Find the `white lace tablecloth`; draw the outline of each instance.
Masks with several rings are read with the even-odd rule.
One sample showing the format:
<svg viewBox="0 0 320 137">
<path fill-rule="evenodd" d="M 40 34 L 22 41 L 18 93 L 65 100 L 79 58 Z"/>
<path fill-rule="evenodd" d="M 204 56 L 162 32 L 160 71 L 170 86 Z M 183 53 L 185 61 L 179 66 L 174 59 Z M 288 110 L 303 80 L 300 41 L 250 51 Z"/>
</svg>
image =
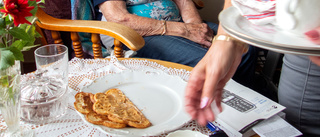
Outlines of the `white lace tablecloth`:
<svg viewBox="0 0 320 137">
<path fill-rule="evenodd" d="M 35 137 L 50 137 L 57 136 L 61 137 L 68 136 L 89 136 L 98 137 L 103 136 L 110 137 L 110 136 L 91 126 L 86 124 L 80 117 L 75 110 L 73 105 L 74 99 L 74 95 L 79 92 L 81 88 L 91 83 L 94 79 L 113 73 L 118 73 L 124 70 L 130 69 L 131 70 L 144 70 L 155 69 L 160 70 L 171 75 L 176 75 L 181 77 L 182 79 L 187 80 L 189 76 L 190 72 L 185 70 L 180 69 L 168 68 L 161 65 L 157 63 L 145 60 L 139 60 L 131 59 L 119 61 L 114 57 L 109 60 L 103 59 L 85 59 L 73 58 L 69 63 L 69 101 L 67 113 L 61 118 L 53 122 L 47 124 L 41 125 L 35 125 L 24 123 L 22 120 L 21 123 L 22 124 L 32 127 L 35 133 Z M 204 134 L 208 135 L 212 133 L 208 128 L 200 126 L 194 121 L 191 121 L 178 130 L 189 130 L 198 131 Z M 3 131 L 6 127 L 1 114 L 0 117 L 0 130 Z M 163 137 L 167 135 L 167 133 L 159 135 L 159 137 Z M 25 77 L 26 75 L 22 76 Z"/>
</svg>

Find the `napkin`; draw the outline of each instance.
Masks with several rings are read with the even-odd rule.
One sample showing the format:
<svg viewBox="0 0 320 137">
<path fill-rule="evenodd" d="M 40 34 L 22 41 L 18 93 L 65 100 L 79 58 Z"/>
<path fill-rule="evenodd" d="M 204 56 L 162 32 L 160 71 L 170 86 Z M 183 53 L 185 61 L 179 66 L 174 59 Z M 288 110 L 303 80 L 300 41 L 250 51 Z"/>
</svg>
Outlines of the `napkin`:
<svg viewBox="0 0 320 137">
<path fill-rule="evenodd" d="M 237 8 L 242 16 L 243 16 L 249 21 L 254 24 L 259 25 L 265 25 L 270 23 L 271 24 L 275 24 L 275 10 L 276 0 L 232 0 L 232 5 Z"/>
</svg>

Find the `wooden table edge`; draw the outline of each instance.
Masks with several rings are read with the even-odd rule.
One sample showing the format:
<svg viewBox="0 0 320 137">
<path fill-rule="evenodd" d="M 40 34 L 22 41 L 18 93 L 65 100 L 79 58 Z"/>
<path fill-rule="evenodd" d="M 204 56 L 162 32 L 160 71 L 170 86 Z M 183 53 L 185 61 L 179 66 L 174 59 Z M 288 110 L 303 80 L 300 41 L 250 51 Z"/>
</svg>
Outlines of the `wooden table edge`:
<svg viewBox="0 0 320 137">
<path fill-rule="evenodd" d="M 193 67 L 192 67 L 185 65 L 172 62 L 160 60 L 155 59 L 139 58 L 118 58 L 118 60 L 126 60 L 130 59 L 137 60 L 146 60 L 150 61 L 155 62 L 166 67 L 170 68 L 183 69 L 188 71 L 192 71 Z"/>
</svg>

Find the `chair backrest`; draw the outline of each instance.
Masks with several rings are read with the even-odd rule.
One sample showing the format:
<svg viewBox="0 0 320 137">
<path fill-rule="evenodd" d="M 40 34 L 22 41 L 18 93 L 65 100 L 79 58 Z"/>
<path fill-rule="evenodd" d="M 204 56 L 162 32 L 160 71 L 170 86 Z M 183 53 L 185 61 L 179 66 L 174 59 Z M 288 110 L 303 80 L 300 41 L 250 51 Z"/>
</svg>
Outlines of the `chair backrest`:
<svg viewBox="0 0 320 137">
<path fill-rule="evenodd" d="M 58 8 L 62 7 L 70 7 L 71 17 L 74 20 L 68 19 L 61 19 L 55 18 L 47 14 L 41 9 L 37 12 L 37 16 L 39 20 L 37 24 L 39 28 L 37 28 L 38 32 L 43 35 L 42 39 L 42 44 L 48 44 L 43 33 L 43 29 L 51 31 L 51 35 L 53 40 L 52 42 L 56 44 L 64 44 L 69 45 L 69 43 L 63 43 L 62 37 L 65 41 L 66 33 L 62 33 L 62 35 L 60 35 L 61 30 L 62 31 L 70 32 L 72 43 L 73 48 L 75 56 L 79 58 L 84 58 L 84 52 L 88 52 L 87 49 L 92 50 L 94 58 L 101 58 L 103 48 L 101 48 L 100 39 L 99 34 L 104 34 L 115 38 L 114 47 L 114 52 L 116 57 L 123 57 L 122 44 L 126 45 L 130 49 L 135 51 L 140 49 L 144 45 L 144 41 L 142 37 L 137 33 L 133 30 L 127 27 L 117 24 L 108 22 L 92 21 L 94 18 L 94 13 L 91 0 L 67 0 L 68 4 L 62 5 L 56 4 L 61 2 L 50 1 L 46 3 L 46 10 L 53 10 L 61 12 Z M 204 8 L 204 4 L 202 0 L 192 0 L 198 9 Z M 63 14 L 66 13 L 62 11 Z"/>
<path fill-rule="evenodd" d="M 114 52 L 116 57 L 123 57 L 123 51 L 122 44 L 123 44 L 133 51 L 136 51 L 140 49 L 144 46 L 144 39 L 137 32 L 130 28 L 126 26 L 119 24 L 111 22 L 105 22 L 89 20 L 81 20 L 61 19 L 55 18 L 47 14 L 40 8 L 39 9 L 36 15 L 38 18 L 37 26 L 40 27 L 37 29 L 40 34 L 43 35 L 42 29 L 50 30 L 55 44 L 64 44 L 60 36 L 60 31 L 66 31 L 71 33 L 71 37 L 72 43 L 76 57 L 80 58 L 84 58 L 84 54 L 83 52 L 81 43 L 78 32 L 91 33 L 92 49 L 93 49 L 94 58 L 102 58 L 102 53 L 99 34 L 102 34 L 110 36 L 114 38 Z M 41 39 L 43 44 L 48 44 L 45 39 Z"/>
</svg>

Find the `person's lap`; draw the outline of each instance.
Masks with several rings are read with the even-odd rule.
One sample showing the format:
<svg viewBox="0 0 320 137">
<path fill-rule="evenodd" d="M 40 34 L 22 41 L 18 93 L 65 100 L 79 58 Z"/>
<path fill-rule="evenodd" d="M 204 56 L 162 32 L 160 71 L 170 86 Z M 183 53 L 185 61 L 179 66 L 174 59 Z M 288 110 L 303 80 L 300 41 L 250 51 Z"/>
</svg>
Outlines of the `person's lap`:
<svg viewBox="0 0 320 137">
<path fill-rule="evenodd" d="M 178 63 L 186 65 L 193 67 L 199 62 L 206 53 L 208 49 L 209 48 L 205 48 L 198 44 L 190 40 L 181 37 L 165 35 L 164 36 L 158 35 L 154 35 L 156 36 L 145 36 L 144 38 L 145 42 L 145 46 L 141 49 L 139 50 L 135 56 L 135 57 L 139 57 L 157 59 Z M 214 23 L 210 22 L 205 22 L 213 31 L 215 35 L 218 29 L 218 25 Z"/>
<path fill-rule="evenodd" d="M 185 38 L 173 36 L 162 36 L 159 35 L 155 36 L 150 36 L 144 37 L 145 42 L 145 46 L 136 53 L 135 57 L 148 58 L 163 60 L 182 64 L 187 65 L 193 67 L 202 59 L 208 50 L 208 48 L 205 48 L 198 44 Z M 251 87 L 253 83 L 254 71 L 256 59 L 256 52 L 255 47 L 250 46 L 248 53 L 243 56 L 242 61 L 237 70 L 233 78 L 236 81 L 246 86 Z M 217 31 L 218 25 L 210 22 L 206 22 L 211 29 L 216 33 Z"/>
<path fill-rule="evenodd" d="M 200 45 L 192 41 L 185 39 L 181 37 L 171 36 L 148 36 L 150 37 L 145 37 L 145 46 L 141 49 L 139 50 L 135 56 L 135 57 L 139 57 L 156 59 L 168 61 L 182 64 L 187 65 L 193 67 L 199 62 L 206 53 L 208 49 L 200 46 Z"/>
<path fill-rule="evenodd" d="M 287 108 L 283 111 L 286 113 L 286 118 L 288 121 L 290 123 L 300 130 L 305 134 L 308 134 L 308 136 L 320 136 L 320 83 L 319 85 L 320 77 L 320 67 L 312 63 L 307 56 L 303 56 L 291 55 L 287 54 L 284 58 L 280 80 L 278 95 L 280 104 L 285 106 Z"/>
</svg>

